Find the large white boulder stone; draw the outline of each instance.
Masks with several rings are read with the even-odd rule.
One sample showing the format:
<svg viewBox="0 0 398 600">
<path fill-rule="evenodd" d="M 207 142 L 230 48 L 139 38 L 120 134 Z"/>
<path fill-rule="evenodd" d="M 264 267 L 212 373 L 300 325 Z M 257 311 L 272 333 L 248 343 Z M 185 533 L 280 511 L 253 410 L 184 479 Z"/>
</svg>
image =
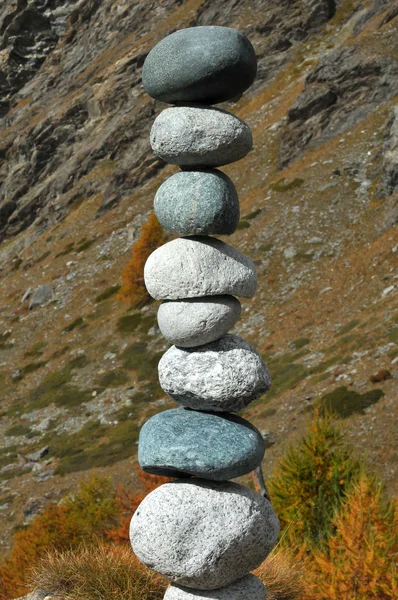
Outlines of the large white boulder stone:
<svg viewBox="0 0 398 600">
<path fill-rule="evenodd" d="M 152 127 L 150 135 L 150 140 L 152 151 L 168 163 L 182 166 L 209 167 L 215 167 L 225 165 L 240 160 L 252 149 L 253 141 L 250 129 L 246 123 L 227 111 L 203 106 L 173 107 L 166 109 L 159 114 Z"/>
<path fill-rule="evenodd" d="M 139 559 L 146 565 L 179 585 L 200 590 L 210 590 L 224 587 L 241 578 L 260 565 L 275 545 L 279 532 L 279 521 L 269 501 L 249 488 L 230 482 L 215 483 L 200 479 L 180 480 L 165 484 L 151 492 L 139 506 L 131 521 L 130 536 L 133 549 Z"/>
<path fill-rule="evenodd" d="M 215 238 L 204 236 L 195 236 L 186 238 L 179 238 L 165 244 L 152 253 L 145 264 L 144 273 L 145 284 L 150 295 L 154 298 L 160 300 L 174 300 L 219 295 L 231 295 L 243 297 L 252 297 L 256 290 L 258 281 L 255 266 L 249 258 L 231 246 Z"/>
<path fill-rule="evenodd" d="M 235 335 L 228 334 L 215 341 L 195 348 L 184 348 L 173 346 L 163 355 L 159 362 L 158 368 L 160 385 L 166 393 L 185 407 L 198 410 L 221 411 L 239 411 L 268 390 L 271 384 L 270 374 L 263 360 L 257 351 L 247 342 Z"/>
<path fill-rule="evenodd" d="M 196 298 L 177 301 L 167 301 L 160 305 L 157 316 L 159 328 L 163 336 L 171 343 L 181 347 L 193 347 L 209 343 L 219 338 L 232 328 L 241 315 L 241 304 L 234 296 L 209 296 L 211 297 Z"/>
<path fill-rule="evenodd" d="M 216 590 L 209 590 L 207 591 L 190 589 L 172 584 L 167 590 L 163 600 L 265 600 L 267 595 L 266 589 L 264 585 L 256 576 L 250 574 L 227 586 Z"/>
</svg>

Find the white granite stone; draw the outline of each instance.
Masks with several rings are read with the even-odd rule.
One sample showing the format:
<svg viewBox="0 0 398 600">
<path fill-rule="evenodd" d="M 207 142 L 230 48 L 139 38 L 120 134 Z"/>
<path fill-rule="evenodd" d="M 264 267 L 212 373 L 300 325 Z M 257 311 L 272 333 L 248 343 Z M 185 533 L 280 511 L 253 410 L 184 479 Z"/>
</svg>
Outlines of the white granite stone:
<svg viewBox="0 0 398 600">
<path fill-rule="evenodd" d="M 214 590 L 196 590 L 185 588 L 172 584 L 165 593 L 164 600 L 265 600 L 267 595 L 266 589 L 264 585 L 256 576 L 250 574 L 225 587 Z"/>
<path fill-rule="evenodd" d="M 162 485 L 149 494 L 140 505 L 131 520 L 130 537 L 134 552 L 144 564 L 179 585 L 190 588 L 208 590 L 222 588 L 243 577 L 261 564 L 275 545 L 279 532 L 279 521 L 269 501 L 249 488 L 230 482 L 217 483 L 199 479 L 180 480 Z"/>
</svg>

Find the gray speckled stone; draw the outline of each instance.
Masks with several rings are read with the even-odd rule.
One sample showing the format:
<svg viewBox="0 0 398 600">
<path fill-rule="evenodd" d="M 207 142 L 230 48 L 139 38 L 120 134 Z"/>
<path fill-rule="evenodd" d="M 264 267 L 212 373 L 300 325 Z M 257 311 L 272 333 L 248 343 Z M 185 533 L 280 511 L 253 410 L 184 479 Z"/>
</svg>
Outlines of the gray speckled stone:
<svg viewBox="0 0 398 600">
<path fill-rule="evenodd" d="M 267 367 L 261 357 L 250 344 L 237 336 L 228 334 L 216 341 L 197 348 L 179 348 L 172 346 L 161 358 L 158 367 L 160 385 L 166 393 L 186 407 L 199 410 L 220 411 L 238 411 L 263 394 L 270 388 L 271 380 Z"/>
<path fill-rule="evenodd" d="M 167 230 L 183 235 L 232 234 L 238 225 L 240 213 L 238 196 L 231 180 L 221 171 L 213 170 L 184 171 L 177 173 L 167 179 L 158 189 L 154 202 L 154 210 L 161 225 Z"/>
<path fill-rule="evenodd" d="M 226 413 L 209 413 L 179 408 L 159 413 L 147 421 L 141 429 L 139 440 L 138 458 L 141 468 L 147 472 L 171 477 L 192 476 L 219 481 L 236 478 L 255 470 L 261 463 L 264 453 L 264 441 L 259 431 L 247 421 L 237 416 Z"/>
<path fill-rule="evenodd" d="M 189 588 L 209 590 L 224 587 L 246 575 L 261 564 L 275 545 L 279 531 L 279 522 L 271 505 L 264 497 L 241 485 L 230 482 L 211 482 L 196 479 L 187 481 L 181 480 L 165 484 L 151 492 L 142 502 L 133 516 L 130 527 L 130 537 L 134 552 L 143 563 L 178 584 Z"/>
<path fill-rule="evenodd" d="M 240 32 L 230 28 L 215 26 L 200 26 L 177 31 L 163 39 L 151 50 L 144 63 L 142 75 L 143 85 L 148 94 L 156 99 L 170 104 L 192 102 L 200 102 L 212 104 L 229 100 L 240 95 L 253 83 L 257 69 L 255 52 L 249 40 Z"/>
<path fill-rule="evenodd" d="M 177 346 L 186 347 L 199 346 L 214 341 L 230 330 L 239 318 L 241 313 L 241 304 L 234 296 L 211 296 L 209 297 L 198 298 L 176 301 L 167 301 L 160 305 L 157 316 L 159 328 L 162 334 L 168 341 Z"/>
<path fill-rule="evenodd" d="M 176 239 L 163 245 L 152 253 L 145 264 L 144 273 L 145 284 L 150 295 L 154 298 L 160 300 L 170 299 L 174 300 L 207 296 L 222 295 L 234 295 L 244 297 L 253 297 L 258 283 L 255 266 L 251 260 L 233 247 L 215 238 L 207 237 L 189 237 Z"/>
<path fill-rule="evenodd" d="M 267 593 L 264 584 L 255 576 L 250 574 L 225 587 L 214 590 L 196 590 L 185 588 L 172 584 L 165 593 L 164 600 L 266 600 Z"/>
<path fill-rule="evenodd" d="M 150 135 L 150 142 L 154 153 L 167 162 L 183 166 L 214 167 L 231 163 L 240 160 L 251 150 L 253 143 L 251 132 L 247 124 L 232 114 L 222 110 L 200 106 L 190 107 L 173 107 L 166 109 L 159 114 L 152 127 Z"/>
</svg>

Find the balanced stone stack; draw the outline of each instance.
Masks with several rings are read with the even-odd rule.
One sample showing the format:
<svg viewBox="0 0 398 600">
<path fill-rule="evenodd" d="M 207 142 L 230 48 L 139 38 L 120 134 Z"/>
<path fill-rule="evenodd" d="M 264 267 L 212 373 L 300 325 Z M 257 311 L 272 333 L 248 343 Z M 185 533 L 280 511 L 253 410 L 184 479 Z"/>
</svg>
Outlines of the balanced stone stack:
<svg viewBox="0 0 398 600">
<path fill-rule="evenodd" d="M 145 284 L 151 296 L 162 301 L 158 313 L 158 323 L 163 336 L 173 344 L 158 363 L 161 389 L 183 406 L 154 415 L 142 428 L 139 441 L 139 463 L 145 472 L 179 478 L 159 487 L 145 498 L 132 518 L 130 534 L 133 548 L 140 561 L 172 581 L 164 600 L 265 600 L 266 591 L 261 581 L 249 572 L 259 566 L 275 545 L 279 531 L 279 522 L 268 499 L 244 486 L 230 481 L 259 467 L 264 454 L 264 442 L 258 430 L 247 421 L 233 414 L 246 406 L 269 389 L 270 375 L 261 357 L 244 339 L 227 333 L 240 317 L 241 305 L 237 297 L 252 298 L 257 286 L 256 270 L 251 260 L 226 243 L 209 235 L 233 234 L 239 221 L 239 201 L 234 185 L 227 176 L 215 168 L 243 158 L 253 146 L 250 128 L 240 118 L 210 105 L 238 97 L 252 84 L 256 73 L 256 58 L 252 45 L 239 31 L 223 27 L 196 27 L 178 31 L 165 38 L 149 53 L 143 68 L 143 83 L 146 90 L 155 99 L 175 105 L 160 113 L 151 129 L 151 146 L 155 153 L 169 163 L 178 165 L 183 169 L 165 181 L 158 190 L 154 203 L 155 213 L 165 229 L 183 236 L 166 244 L 152 253 L 145 266 Z"/>
</svg>

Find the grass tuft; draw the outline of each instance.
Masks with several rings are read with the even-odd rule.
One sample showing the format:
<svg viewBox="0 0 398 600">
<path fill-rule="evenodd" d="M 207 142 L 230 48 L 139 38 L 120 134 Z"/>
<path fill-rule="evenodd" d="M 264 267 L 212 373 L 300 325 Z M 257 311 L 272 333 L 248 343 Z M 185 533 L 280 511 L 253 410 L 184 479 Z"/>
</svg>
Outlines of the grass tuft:
<svg viewBox="0 0 398 600">
<path fill-rule="evenodd" d="M 145 568 L 134 555 L 130 548 L 123 546 L 112 546 L 100 545 L 96 547 L 87 547 L 76 551 L 62 552 L 49 552 L 34 570 L 32 583 L 38 589 L 42 589 L 61 597 L 65 600 L 100 600 L 107 598 L 114 600 L 161 600 L 167 587 L 167 581 Z"/>
<path fill-rule="evenodd" d="M 264 584 L 267 590 L 267 600 L 294 600 L 299 598 L 304 591 L 302 580 L 304 568 L 303 561 L 293 557 L 288 551 L 278 546 L 260 566 L 255 572 Z"/>
<path fill-rule="evenodd" d="M 365 409 L 376 403 L 384 396 L 384 392 L 380 389 L 376 389 L 360 394 L 353 390 L 348 390 L 345 386 L 341 386 L 321 397 L 321 404 L 324 410 L 335 414 L 341 418 L 346 418 L 355 413 L 364 414 Z"/>
<path fill-rule="evenodd" d="M 121 287 L 121 285 L 115 285 L 111 286 L 106 289 L 95 298 L 95 302 L 98 303 L 108 299 L 109 298 L 115 295 L 120 291 Z"/>
</svg>

